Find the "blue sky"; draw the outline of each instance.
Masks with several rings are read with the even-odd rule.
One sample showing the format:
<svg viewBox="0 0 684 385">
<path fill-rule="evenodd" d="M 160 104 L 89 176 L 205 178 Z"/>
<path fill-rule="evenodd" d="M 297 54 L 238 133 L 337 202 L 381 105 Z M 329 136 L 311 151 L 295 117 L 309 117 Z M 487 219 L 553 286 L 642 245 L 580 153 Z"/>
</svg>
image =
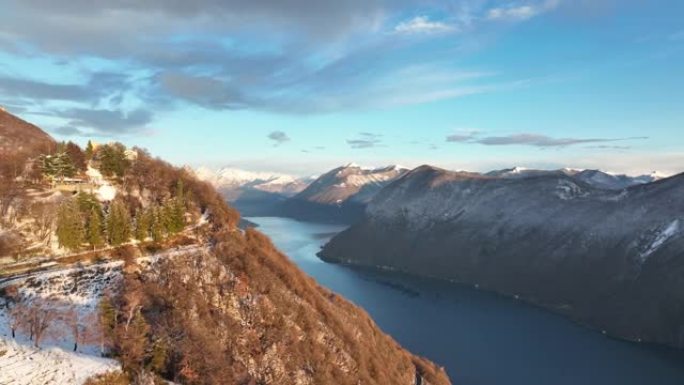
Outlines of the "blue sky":
<svg viewBox="0 0 684 385">
<path fill-rule="evenodd" d="M 668 173 L 684 172 L 684 5 L 681 1 L 611 0 L 481 0 L 423 1 L 343 0 L 335 2 L 312 0 L 216 0 L 184 1 L 25 0 L 4 2 L 0 20 L 0 104 L 62 139 L 80 142 L 117 140 L 142 147 L 177 164 L 227 166 L 310 175 L 351 161 L 369 165 L 400 164 L 411 166 L 427 163 L 453 169 L 481 171 L 518 165 L 545 168 L 567 167 L 594 168 L 636 174 L 658 170 Z"/>
</svg>

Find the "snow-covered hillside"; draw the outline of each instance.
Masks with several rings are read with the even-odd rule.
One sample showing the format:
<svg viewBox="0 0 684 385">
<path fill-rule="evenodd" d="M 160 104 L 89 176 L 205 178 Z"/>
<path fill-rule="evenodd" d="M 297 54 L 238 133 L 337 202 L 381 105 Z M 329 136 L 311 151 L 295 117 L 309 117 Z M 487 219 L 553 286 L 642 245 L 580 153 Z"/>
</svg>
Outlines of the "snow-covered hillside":
<svg viewBox="0 0 684 385">
<path fill-rule="evenodd" d="M 16 337 L 12 339 L 10 308 L 10 302 L 0 296 L 0 384 L 81 384 L 90 376 L 119 368 L 118 362 L 100 357 L 101 347 L 91 338 L 79 343 L 77 352 L 73 352 L 74 340 L 68 325 L 55 318 L 38 349 L 26 334 L 17 329 Z M 33 273 L 0 281 L 0 289 L 17 288 L 17 296 L 24 304 L 39 300 L 49 305 L 51 310 L 62 312 L 72 311 L 80 321 L 84 333 L 89 333 L 90 324 L 96 319 L 97 306 L 101 297 L 120 280 L 123 266 L 123 261 L 112 261 L 85 266 L 74 266 L 47 271 Z M 139 258 L 137 262 L 144 268 L 153 268 L 156 262 L 161 259 L 195 255 L 206 249 L 196 246 L 190 246 L 179 249 L 166 251 L 152 256 Z"/>
<path fill-rule="evenodd" d="M 58 347 L 51 347 L 40 349 L 36 349 L 25 343 L 20 343 L 6 337 L 0 337 L 0 384 L 25 385 L 43 384 L 48 385 L 60 385 L 83 384 L 86 379 L 94 375 L 119 369 L 119 365 L 115 360 L 107 359 L 85 354 L 71 352 Z"/>
<path fill-rule="evenodd" d="M 55 320 L 46 333 L 46 337 L 39 348 L 34 347 L 26 334 L 17 331 L 16 338 L 12 338 L 11 325 L 12 318 L 9 314 L 9 303 L 0 298 L 0 372 L 0 384 L 81 384 L 90 376 L 119 368 L 118 362 L 100 357 L 100 348 L 92 344 L 81 344 L 77 352 L 73 352 L 73 338 L 68 331 L 69 327 Z M 122 262 L 111 262 L 83 268 L 72 268 L 30 275 L 0 283 L 0 288 L 11 286 L 17 287 L 19 296 L 25 301 L 48 300 L 55 311 L 73 309 L 81 320 L 85 320 L 94 315 L 100 298 L 105 290 L 119 278 Z"/>
</svg>

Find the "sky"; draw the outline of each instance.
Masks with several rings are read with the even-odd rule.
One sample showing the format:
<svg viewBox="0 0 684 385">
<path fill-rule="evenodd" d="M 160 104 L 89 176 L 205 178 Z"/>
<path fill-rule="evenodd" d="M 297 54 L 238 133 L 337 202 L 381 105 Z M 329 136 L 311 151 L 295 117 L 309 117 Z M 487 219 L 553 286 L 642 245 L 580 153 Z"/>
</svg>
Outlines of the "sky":
<svg viewBox="0 0 684 385">
<path fill-rule="evenodd" d="M 482 171 L 518 166 L 537 168 L 593 168 L 638 175 L 656 170 L 668 174 L 684 172 L 684 3 L 680 0 L 334 0 L 195 0 L 0 0 L 0 106 L 45 129 L 59 140 L 117 142 L 139 146 L 178 165 L 239 168 L 310 176 L 349 162 L 372 166 L 399 164 L 410 167 L 426 164 L 457 170 Z"/>
</svg>

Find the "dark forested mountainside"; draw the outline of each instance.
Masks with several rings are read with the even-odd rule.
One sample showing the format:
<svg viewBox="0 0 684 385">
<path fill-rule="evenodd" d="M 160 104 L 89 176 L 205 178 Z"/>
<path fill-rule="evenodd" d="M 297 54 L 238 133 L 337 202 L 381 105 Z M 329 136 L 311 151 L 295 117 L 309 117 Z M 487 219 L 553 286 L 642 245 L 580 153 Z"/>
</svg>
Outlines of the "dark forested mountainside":
<svg viewBox="0 0 684 385">
<path fill-rule="evenodd" d="M 323 249 L 321 255 L 325 260 L 374 266 L 386 266 L 417 274 L 455 280 L 523 298 L 552 309 L 620 337 L 684 347 L 684 174 L 618 191 L 598 189 L 565 174 L 547 174 L 522 178 L 505 178 L 447 171 L 426 166 L 414 170 L 382 190 L 369 205 L 363 221 L 338 235 Z"/>
</svg>

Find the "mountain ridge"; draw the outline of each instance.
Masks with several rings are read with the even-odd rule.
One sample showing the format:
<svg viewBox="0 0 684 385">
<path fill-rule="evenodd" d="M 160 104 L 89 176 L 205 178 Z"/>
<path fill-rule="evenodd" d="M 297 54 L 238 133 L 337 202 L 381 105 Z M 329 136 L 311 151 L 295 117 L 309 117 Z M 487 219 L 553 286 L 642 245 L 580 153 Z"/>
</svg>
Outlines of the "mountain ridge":
<svg viewBox="0 0 684 385">
<path fill-rule="evenodd" d="M 684 241 L 684 174 L 619 190 L 600 188 L 563 173 L 545 173 L 524 178 L 503 178 L 477 174 L 452 172 L 424 165 L 398 179 L 377 194 L 368 206 L 363 220 L 333 238 L 321 251 L 321 257 L 327 261 L 390 267 L 411 273 L 455 280 L 524 299 L 561 312 L 581 322 L 623 338 L 655 342 L 684 348 L 684 309 L 676 305 L 684 301 L 684 289 Z M 576 285 L 580 276 L 584 284 Z"/>
</svg>

